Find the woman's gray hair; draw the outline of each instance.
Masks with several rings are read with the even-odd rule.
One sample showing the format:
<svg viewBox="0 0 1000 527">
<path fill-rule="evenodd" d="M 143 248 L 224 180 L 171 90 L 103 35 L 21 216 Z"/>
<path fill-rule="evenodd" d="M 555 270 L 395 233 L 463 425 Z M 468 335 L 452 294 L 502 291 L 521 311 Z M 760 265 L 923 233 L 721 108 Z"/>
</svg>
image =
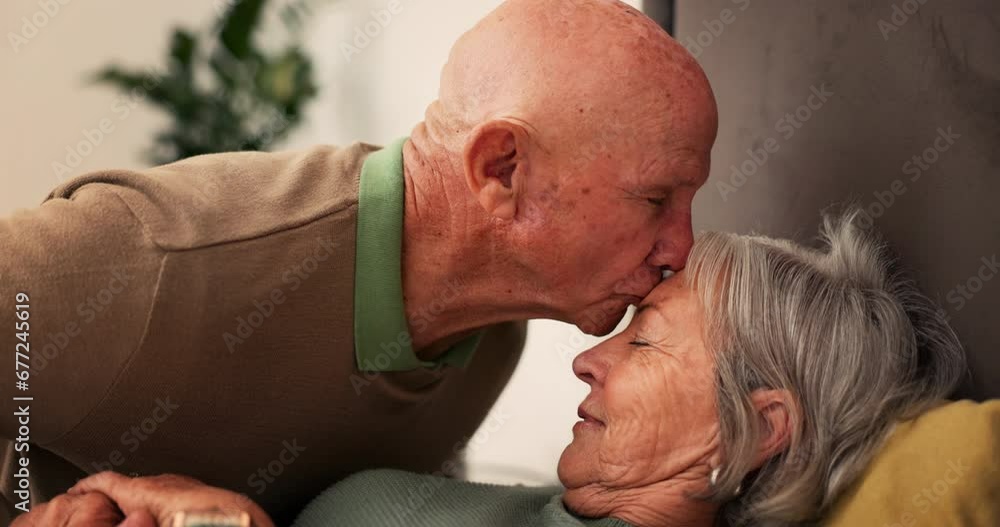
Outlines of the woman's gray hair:
<svg viewBox="0 0 1000 527">
<path fill-rule="evenodd" d="M 735 524 L 789 524 L 816 519 L 859 476 L 898 420 L 912 418 L 952 392 L 966 370 L 962 346 L 940 311 L 898 269 L 885 244 L 876 234 L 862 227 L 864 216 L 857 208 L 850 208 L 840 216 L 825 215 L 821 235 L 827 250 L 814 250 L 787 241 L 725 233 L 706 233 L 697 240 L 688 261 L 688 279 L 700 296 L 706 311 L 706 342 L 716 361 L 721 442 L 724 462 L 714 487 L 714 497 L 725 502 L 722 515 Z M 750 396 L 757 389 L 786 389 L 793 395 L 796 416 L 789 448 L 754 471 L 753 463 L 764 429 Z M 740 484 L 745 489 L 740 497 L 733 499 Z"/>
</svg>

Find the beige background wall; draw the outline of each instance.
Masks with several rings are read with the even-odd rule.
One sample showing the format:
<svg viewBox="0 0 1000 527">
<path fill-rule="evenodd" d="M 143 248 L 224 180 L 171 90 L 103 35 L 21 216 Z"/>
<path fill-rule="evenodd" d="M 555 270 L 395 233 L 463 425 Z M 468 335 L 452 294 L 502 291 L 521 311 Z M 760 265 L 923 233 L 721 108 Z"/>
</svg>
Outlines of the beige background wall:
<svg viewBox="0 0 1000 527">
<path fill-rule="evenodd" d="M 928 0 L 911 16 L 916 0 L 875 2 L 871 0 L 775 2 L 759 0 L 680 1 L 678 20 L 679 39 L 696 51 L 716 91 L 721 116 L 719 138 L 714 151 L 711 180 L 696 199 L 696 229 L 750 230 L 808 241 L 815 236 L 820 210 L 834 201 L 855 198 L 867 209 L 929 294 L 939 299 L 971 353 L 973 380 L 963 393 L 1000 397 L 1000 276 L 983 262 L 1000 257 L 1000 60 L 1000 6 L 993 0 Z M 825 86 L 832 93 L 824 103 L 812 92 Z M 940 129 L 961 136 L 939 141 Z M 760 150 L 768 146 L 774 151 L 764 162 Z M 798 112 L 792 123 L 785 115 Z M 733 175 L 734 164 L 743 174 Z"/>
<path fill-rule="evenodd" d="M 159 63 L 164 57 L 169 27 L 175 24 L 203 25 L 214 8 L 213 2 L 182 0 L 167 2 L 88 1 L 72 0 L 49 18 L 36 2 L 0 2 L 0 31 L 3 37 L 0 47 L 0 107 L 4 124 L 0 132 L 0 214 L 39 203 L 60 180 L 53 171 L 52 163 L 66 163 L 67 149 L 86 139 L 82 131 L 97 128 L 102 119 L 112 119 L 115 128 L 77 167 L 78 173 L 106 167 L 142 167 L 137 153 L 148 145 L 150 133 L 166 120 L 146 105 L 139 105 L 124 119 L 111 109 L 119 95 L 110 89 L 87 84 L 85 75 L 112 61 L 137 66 Z M 25 27 L 22 17 L 46 21 L 33 37 L 15 51 L 10 39 L 10 33 L 21 34 Z"/>
</svg>

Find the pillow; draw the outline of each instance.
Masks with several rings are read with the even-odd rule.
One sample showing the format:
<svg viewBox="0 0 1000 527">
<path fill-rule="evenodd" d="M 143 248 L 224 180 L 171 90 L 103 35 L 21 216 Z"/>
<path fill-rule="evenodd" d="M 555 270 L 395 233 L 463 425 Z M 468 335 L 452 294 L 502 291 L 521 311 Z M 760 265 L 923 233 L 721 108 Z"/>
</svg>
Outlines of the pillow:
<svg viewBox="0 0 1000 527">
<path fill-rule="evenodd" d="M 981 403 L 966 401 L 951 402 L 935 408 L 913 420 L 901 423 L 896 428 L 855 485 L 838 500 L 822 525 L 829 527 L 848 527 L 867 526 L 880 527 L 951 526 L 1000 527 L 1000 399 Z"/>
</svg>

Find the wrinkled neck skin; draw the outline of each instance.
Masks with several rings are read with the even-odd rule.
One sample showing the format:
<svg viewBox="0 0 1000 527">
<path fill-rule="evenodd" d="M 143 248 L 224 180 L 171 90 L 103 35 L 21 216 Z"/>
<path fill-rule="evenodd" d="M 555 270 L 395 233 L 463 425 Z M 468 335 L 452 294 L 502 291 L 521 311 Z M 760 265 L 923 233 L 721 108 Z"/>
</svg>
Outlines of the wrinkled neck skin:
<svg viewBox="0 0 1000 527">
<path fill-rule="evenodd" d="M 434 136 L 433 124 L 421 123 L 413 131 L 403 150 L 405 187 L 404 235 L 402 261 L 404 303 L 416 354 L 423 360 L 433 359 L 457 342 L 483 327 L 506 321 L 553 317 L 556 313 L 538 304 L 518 281 L 526 272 L 517 266 L 506 242 L 496 239 L 495 230 L 490 228 L 490 220 L 472 199 L 465 180 L 461 162 L 461 148 L 455 151 Z"/>
<path fill-rule="evenodd" d="M 639 488 L 612 489 L 595 484 L 587 487 L 571 490 L 564 498 L 569 509 L 580 515 L 590 517 L 611 517 L 623 520 L 637 527 L 713 527 L 720 507 L 717 503 L 698 498 L 705 493 L 706 475 L 689 476 L 682 474 L 668 480 Z"/>
</svg>

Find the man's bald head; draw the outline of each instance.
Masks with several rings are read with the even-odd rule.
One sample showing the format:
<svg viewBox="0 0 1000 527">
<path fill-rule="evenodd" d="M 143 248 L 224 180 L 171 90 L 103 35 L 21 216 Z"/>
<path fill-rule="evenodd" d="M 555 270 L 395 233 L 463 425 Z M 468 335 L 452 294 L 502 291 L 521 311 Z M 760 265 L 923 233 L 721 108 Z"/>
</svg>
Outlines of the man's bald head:
<svg viewBox="0 0 1000 527">
<path fill-rule="evenodd" d="M 414 194 L 427 197 L 413 209 L 439 212 L 438 221 L 448 225 L 428 230 L 435 236 L 447 231 L 471 253 L 454 260 L 471 274 L 485 268 L 505 296 L 533 306 L 532 316 L 568 320 L 593 334 L 612 330 L 630 303 L 636 303 L 660 281 L 662 269 L 682 269 L 692 242 L 690 207 L 695 192 L 706 180 L 717 127 L 716 105 L 708 81 L 692 56 L 647 16 L 616 0 L 508 0 L 458 40 L 442 73 L 439 99 L 429 106 L 425 122 L 416 127 L 407 151 L 415 174 L 429 166 L 436 177 L 414 177 Z"/>
<path fill-rule="evenodd" d="M 458 40 L 442 73 L 439 99 L 428 112 L 428 120 L 439 120 L 445 134 L 461 142 L 477 125 L 496 119 L 512 119 L 528 127 L 534 141 L 545 149 L 567 142 L 580 145 L 610 122 L 633 122 L 656 116 L 665 127 L 672 121 L 689 119 L 686 113 L 697 114 L 707 123 L 700 132 L 715 134 L 715 104 L 708 82 L 694 58 L 651 19 L 624 3 L 613 0 L 507 0 Z M 651 128 L 639 133 L 654 133 Z"/>
</svg>

